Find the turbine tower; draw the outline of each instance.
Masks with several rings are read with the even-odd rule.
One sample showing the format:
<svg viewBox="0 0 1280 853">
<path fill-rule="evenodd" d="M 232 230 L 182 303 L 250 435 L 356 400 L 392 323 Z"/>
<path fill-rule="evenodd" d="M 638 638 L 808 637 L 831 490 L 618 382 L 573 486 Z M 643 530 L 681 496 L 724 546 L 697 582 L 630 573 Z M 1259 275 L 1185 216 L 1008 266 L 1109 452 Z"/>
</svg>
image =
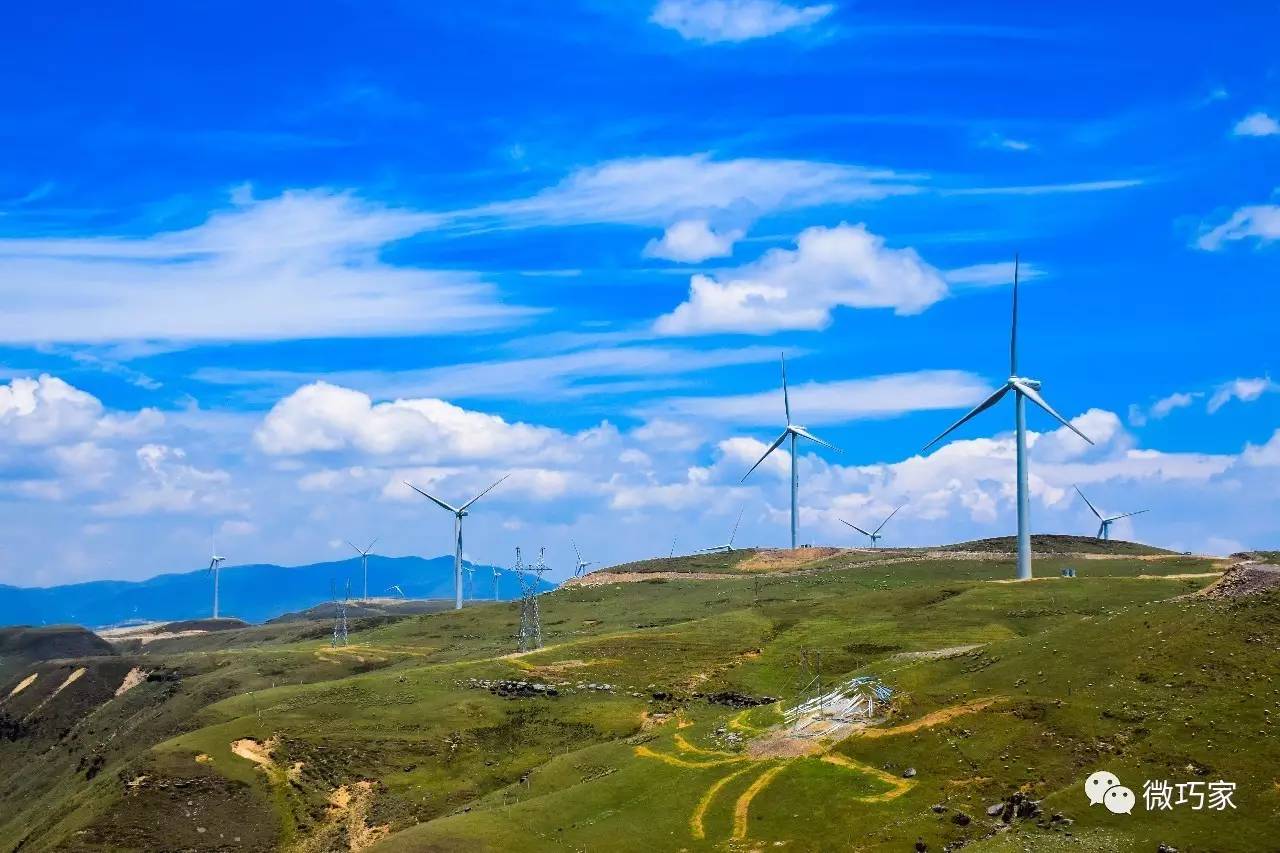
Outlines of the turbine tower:
<svg viewBox="0 0 1280 853">
<path fill-rule="evenodd" d="M 455 507 L 433 496 L 405 481 L 406 485 L 442 508 L 454 514 L 455 552 L 454 580 L 455 590 L 455 609 L 461 609 L 463 605 L 462 560 L 463 549 L 462 526 L 462 520 L 468 513 L 468 508 L 510 476 L 509 474 L 504 476 L 461 506 Z"/>
<path fill-rule="evenodd" d="M 904 505 L 900 505 L 891 512 L 874 531 L 869 532 L 847 521 L 840 519 L 842 522 L 866 536 L 871 540 L 871 547 L 876 549 L 878 540 L 883 537 L 879 532 L 887 523 Z"/>
<path fill-rule="evenodd" d="M 363 600 L 367 602 L 369 598 L 368 591 L 368 566 L 367 561 L 373 546 L 378 541 L 376 537 L 365 549 L 361 549 L 349 540 L 346 542 L 360 555 L 363 578 Z"/>
<path fill-rule="evenodd" d="M 225 558 L 216 554 L 216 540 L 213 544 L 211 558 L 208 570 L 213 576 L 213 603 L 212 618 L 219 619 L 219 569 L 220 563 L 225 561 Z"/>
<path fill-rule="evenodd" d="M 594 564 L 594 561 L 584 561 L 576 543 L 571 540 L 575 553 L 577 561 L 575 565 L 575 577 L 580 577 L 584 572 L 587 567 Z"/>
<path fill-rule="evenodd" d="M 925 452 L 960 426 L 997 403 L 1009 392 L 1013 391 L 1015 402 L 1015 427 L 1017 518 L 1017 579 L 1026 581 L 1032 577 L 1029 519 L 1028 468 L 1026 454 L 1026 400 L 1030 399 L 1036 405 L 1091 445 L 1092 441 L 1051 407 L 1039 394 L 1040 381 L 1019 376 L 1017 372 L 1018 274 L 1019 261 L 1015 254 L 1010 353 L 1010 375 L 1003 386 L 923 448 Z"/>
<path fill-rule="evenodd" d="M 839 449 L 813 435 L 803 427 L 792 423 L 785 366 L 785 354 L 781 359 L 782 384 L 786 422 L 784 431 L 765 452 L 762 456 L 743 477 L 742 482 L 775 450 L 786 440 L 790 439 L 790 480 L 791 502 L 790 531 L 791 549 L 797 548 L 798 511 L 798 472 L 796 450 L 797 437 L 804 438 L 839 453 Z"/>
<path fill-rule="evenodd" d="M 1144 513 L 1148 511 L 1147 509 L 1112 516 L 1104 517 L 1094 506 L 1077 486 L 1073 486 L 1077 492 L 1100 522 L 1100 526 L 1096 535 L 1096 538 L 1104 541 L 1109 539 L 1110 526 L 1114 522 L 1124 518 Z"/>
<path fill-rule="evenodd" d="M 493 585 L 493 601 L 499 601 L 499 588 L 500 570 L 495 566 L 491 566 Z"/>
<path fill-rule="evenodd" d="M 736 536 L 736 532 L 740 524 L 741 519 L 746 508 L 740 510 L 740 512 L 731 531 L 731 534 L 726 544 L 702 549 L 698 553 L 707 553 L 720 552 L 726 553 L 734 551 L 733 543 Z"/>
</svg>

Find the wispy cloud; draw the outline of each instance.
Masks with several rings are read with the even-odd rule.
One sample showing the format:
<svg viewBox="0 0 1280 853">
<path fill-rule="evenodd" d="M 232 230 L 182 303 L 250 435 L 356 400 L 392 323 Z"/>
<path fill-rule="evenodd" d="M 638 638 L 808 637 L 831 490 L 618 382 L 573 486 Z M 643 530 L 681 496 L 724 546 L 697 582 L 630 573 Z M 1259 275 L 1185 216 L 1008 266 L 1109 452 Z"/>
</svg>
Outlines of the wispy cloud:
<svg viewBox="0 0 1280 853">
<path fill-rule="evenodd" d="M 1207 404 L 1207 410 L 1210 414 L 1215 413 L 1232 400 L 1243 402 L 1253 402 L 1264 394 L 1280 390 L 1280 385 L 1273 381 L 1268 377 L 1259 377 L 1255 378 L 1238 378 L 1222 384 L 1215 389 Z"/>
<path fill-rule="evenodd" d="M 808 27 L 830 15 L 836 9 L 833 4 L 798 6 L 775 0 L 660 0 L 650 18 L 653 23 L 676 32 L 686 39 L 707 43 L 740 42 L 772 36 L 791 30 Z"/>
<path fill-rule="evenodd" d="M 984 195 L 1029 196 L 1055 194 L 1069 194 L 1113 191 L 1137 187 L 1146 183 L 1140 179 L 1114 179 L 1110 180 L 1042 184 L 959 188 L 938 190 L 942 195 Z"/>
<path fill-rule="evenodd" d="M 911 412 L 951 409 L 971 406 L 990 393 L 990 385 L 981 378 L 968 372 L 951 370 L 930 370 L 910 373 L 892 374 L 852 380 L 802 383 L 790 387 L 792 410 L 797 421 L 809 425 L 846 423 L 857 420 L 893 417 Z M 779 425 L 783 412 L 783 401 L 780 389 L 755 393 L 713 397 L 672 397 L 641 407 L 636 413 L 651 418 L 692 417 L 723 423 L 746 425 Z"/>
<path fill-rule="evenodd" d="M 1239 208 L 1223 223 L 1203 230 L 1196 242 L 1198 248 L 1208 251 L 1216 251 L 1223 248 L 1224 244 L 1252 238 L 1264 243 L 1280 239 L 1280 205 L 1253 205 Z"/>
<path fill-rule="evenodd" d="M 943 275 L 948 284 L 962 286 L 986 287 L 1012 284 L 1015 265 L 1013 261 L 1004 261 L 978 264 L 946 270 Z M 1032 264 L 1024 262 L 1018 264 L 1018 275 L 1021 282 L 1043 277 L 1044 273 L 1040 268 Z"/>
<path fill-rule="evenodd" d="M 368 203 L 348 193 L 315 190 L 287 192 L 275 198 L 257 201 L 240 191 L 233 207 L 215 212 L 196 227 L 138 237 L 0 238 L 0 297 L 8 307 L 0 316 L 0 335 L 12 342 L 102 342 L 135 339 L 192 340 L 277 340 L 328 336 L 345 337 L 380 334 L 453 333 L 513 324 L 531 311 L 502 303 L 494 287 L 474 273 L 432 270 L 390 263 L 379 256 L 383 248 L 431 228 L 440 221 L 434 215 Z"/>
</svg>

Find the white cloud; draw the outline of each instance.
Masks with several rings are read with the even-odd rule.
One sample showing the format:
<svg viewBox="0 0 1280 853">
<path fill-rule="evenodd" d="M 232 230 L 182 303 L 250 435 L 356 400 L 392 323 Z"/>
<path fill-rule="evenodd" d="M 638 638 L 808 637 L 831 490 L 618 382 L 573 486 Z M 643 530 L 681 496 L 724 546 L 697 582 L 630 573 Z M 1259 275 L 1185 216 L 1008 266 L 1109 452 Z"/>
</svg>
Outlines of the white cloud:
<svg viewBox="0 0 1280 853">
<path fill-rule="evenodd" d="M 1209 251 L 1215 251 L 1221 248 L 1225 242 L 1237 241 L 1249 238 L 1256 238 L 1259 242 L 1264 243 L 1280 239 L 1280 205 L 1254 205 L 1239 208 L 1222 224 L 1204 230 L 1196 244 L 1199 248 Z"/>
<path fill-rule="evenodd" d="M 891 308 L 898 314 L 916 314 L 946 296 L 947 287 L 942 275 L 911 249 L 892 249 L 862 225 L 841 225 L 834 228 L 812 227 L 800 233 L 795 250 L 774 249 L 752 264 L 722 273 L 719 278 L 699 274 L 692 277 L 688 300 L 657 320 L 654 328 L 660 334 L 681 335 L 720 332 L 767 334 L 783 330 L 826 328 L 836 307 Z"/>
<path fill-rule="evenodd" d="M 789 389 L 793 415 L 797 422 L 810 425 L 847 423 L 854 420 L 892 417 L 911 412 L 965 408 L 974 405 L 990 393 L 990 386 L 979 377 L 963 371 L 937 370 L 887 375 L 851 380 L 794 384 Z M 696 418 L 725 423 L 760 425 L 780 424 L 783 413 L 782 392 L 778 389 L 758 393 L 716 397 L 674 397 L 643 407 L 641 414 L 670 420 L 676 417 Z"/>
<path fill-rule="evenodd" d="M 947 283 L 953 285 L 969 285 L 982 287 L 989 286 L 1012 285 L 1014 271 L 1014 261 L 1009 261 L 984 263 L 946 270 L 943 275 Z M 1045 273 L 1034 265 L 1023 262 L 1018 265 L 1019 280 L 1024 282 L 1042 277 Z"/>
<path fill-rule="evenodd" d="M 1265 112 L 1259 111 L 1251 114 L 1240 120 L 1233 128 L 1233 133 L 1238 136 L 1261 137 L 1265 136 L 1280 135 L 1280 122 Z"/>
<path fill-rule="evenodd" d="M 0 429 L 6 440 L 21 445 L 52 445 L 72 438 L 88 436 L 97 428 L 103 413 L 102 405 L 95 397 L 70 385 L 57 377 L 42 374 L 38 379 L 16 378 L 6 385 L 0 385 Z"/>
<path fill-rule="evenodd" d="M 1233 399 L 1243 402 L 1253 402 L 1265 393 L 1280 390 L 1280 386 L 1268 377 L 1238 378 L 1218 386 L 1208 401 L 1207 410 L 1211 414 L 1216 412 Z"/>
<path fill-rule="evenodd" d="M 744 231 L 737 229 L 720 232 L 713 231 L 706 219 L 682 220 L 668 227 L 661 238 L 652 240 L 645 246 L 644 256 L 660 258 L 687 263 L 694 263 L 713 258 L 731 256 L 735 242 L 743 237 Z"/>
<path fill-rule="evenodd" d="M 998 133 L 992 133 L 983 139 L 982 143 L 985 147 L 996 148 L 1019 152 L 1029 151 L 1033 146 L 1028 142 L 1021 140 L 1008 137 Z"/>
<path fill-rule="evenodd" d="M 183 449 L 160 444 L 148 444 L 136 449 L 136 458 L 141 476 L 129 482 L 119 495 L 95 504 L 93 510 L 102 516 L 144 516 L 158 513 L 203 512 L 217 512 L 233 510 L 240 506 L 229 490 L 231 475 L 223 470 L 204 470 L 188 463 Z"/>
<path fill-rule="evenodd" d="M 776 0 L 660 0 L 650 19 L 653 23 L 676 32 L 686 39 L 710 43 L 725 42 L 739 42 L 771 36 L 790 30 L 810 26 L 828 16 L 836 7 L 832 4 L 795 6 Z"/>
<path fill-rule="evenodd" d="M 1113 179 L 1106 180 L 1030 185 L 1017 185 L 990 187 L 955 188 L 941 191 L 945 195 L 992 195 L 1031 196 L 1051 194 L 1073 194 L 1095 192 L 1105 192 L 1133 188 L 1143 185 L 1144 181 L 1137 179 Z"/>
<path fill-rule="evenodd" d="M 241 199 L 232 209 L 217 211 L 196 227 L 141 237 L 0 238 L 0 297 L 8 306 L 0 317 L 0 335 L 11 342 L 96 342 L 136 339 L 195 340 L 273 340 L 327 336 L 350 337 L 376 334 L 451 333 L 510 324 L 529 312 L 501 304 L 493 287 L 471 273 L 429 270 L 389 263 L 379 256 L 383 248 L 435 226 L 438 216 L 367 203 L 349 194 L 319 190 L 287 192 L 270 200 Z"/>
<path fill-rule="evenodd" d="M 1176 392 L 1158 400 L 1149 407 L 1145 409 L 1137 404 L 1131 405 L 1129 411 L 1129 422 L 1135 426 L 1145 426 L 1149 420 L 1159 420 L 1165 418 L 1175 410 L 1191 406 L 1195 400 L 1204 396 L 1203 392 Z"/>
<path fill-rule="evenodd" d="M 1280 429 L 1277 429 L 1266 443 L 1259 445 L 1248 444 L 1243 452 L 1242 457 L 1245 464 L 1256 467 L 1280 467 Z"/>
<path fill-rule="evenodd" d="M 368 395 L 321 381 L 303 387 L 274 405 L 254 435 L 261 450 L 274 456 L 352 450 L 374 455 L 407 454 L 419 459 L 478 458 L 511 458 L 544 449 L 559 433 L 550 429 L 506 421 L 498 416 L 466 410 L 436 398 L 406 399 L 374 404 Z"/>
<path fill-rule="evenodd" d="M 515 225 L 609 223 L 665 227 L 679 220 L 727 216 L 745 223 L 768 212 L 796 209 L 831 203 L 874 200 L 919 191 L 910 181 L 919 176 L 818 161 L 746 158 L 723 160 L 701 153 L 682 156 L 623 158 L 578 169 L 556 185 L 527 198 L 491 204 L 454 214 L 457 219 L 497 219 Z"/>
</svg>

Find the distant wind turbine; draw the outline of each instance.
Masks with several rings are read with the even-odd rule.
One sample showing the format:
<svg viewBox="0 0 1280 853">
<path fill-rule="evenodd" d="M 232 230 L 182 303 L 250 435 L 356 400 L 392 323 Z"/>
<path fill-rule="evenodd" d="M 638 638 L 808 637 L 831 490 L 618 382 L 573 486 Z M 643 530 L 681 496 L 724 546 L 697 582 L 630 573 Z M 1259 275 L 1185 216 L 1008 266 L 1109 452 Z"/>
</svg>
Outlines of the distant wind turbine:
<svg viewBox="0 0 1280 853">
<path fill-rule="evenodd" d="M 399 593 L 402 599 L 408 598 L 407 597 L 402 589 L 399 585 L 393 585 L 387 588 L 387 592 L 394 591 Z"/>
<path fill-rule="evenodd" d="M 874 531 L 869 532 L 847 521 L 840 519 L 842 522 L 866 536 L 870 539 L 872 548 L 876 548 L 878 540 L 884 537 L 879 532 L 887 523 L 904 505 L 900 505 L 891 512 Z"/>
<path fill-rule="evenodd" d="M 492 577 L 493 581 L 493 601 L 499 601 L 499 582 L 500 574 L 499 569 L 495 566 L 491 566 Z"/>
<path fill-rule="evenodd" d="M 1073 486 L 1077 492 L 1100 522 L 1100 526 L 1095 537 L 1100 540 L 1108 540 L 1110 531 L 1111 524 L 1121 519 L 1147 512 L 1147 509 L 1117 515 L 1104 517 L 1094 506 L 1077 486 Z"/>
<path fill-rule="evenodd" d="M 1028 471 L 1026 453 L 1026 409 L 1025 402 L 1028 398 L 1052 417 L 1092 445 L 1092 441 L 1051 407 L 1039 394 L 1040 381 L 1017 375 L 1018 268 L 1018 258 L 1015 254 L 1012 311 L 1012 325 L 1010 349 L 1010 375 L 1002 387 L 924 447 L 926 451 L 960 426 L 997 403 L 1011 390 L 1015 395 L 1015 416 L 1017 487 L 1017 526 L 1018 530 L 1017 577 L 1020 581 L 1032 578 L 1029 520 L 1029 504 Z"/>
<path fill-rule="evenodd" d="M 225 561 L 225 558 L 217 555 L 216 540 L 212 543 L 212 553 L 208 571 L 212 573 L 214 585 L 213 590 L 213 605 L 212 616 L 215 620 L 219 618 L 219 584 L 220 564 Z"/>
<path fill-rule="evenodd" d="M 365 549 L 361 549 L 349 540 L 346 542 L 361 556 L 361 561 L 363 577 L 363 600 L 367 601 L 369 599 L 368 590 L 368 562 L 367 564 L 368 557 L 374 545 L 378 541 L 376 537 Z"/>
<path fill-rule="evenodd" d="M 731 531 L 731 534 L 726 544 L 702 549 L 698 553 L 704 553 L 721 552 L 726 553 L 734 551 L 733 543 L 745 509 L 742 509 L 739 514 Z"/>
<path fill-rule="evenodd" d="M 462 526 L 462 519 L 469 514 L 468 508 L 510 476 L 509 474 L 504 476 L 461 506 L 455 507 L 433 496 L 405 481 L 406 485 L 442 508 L 454 514 L 455 518 L 455 565 L 454 570 L 455 592 L 455 609 L 461 609 L 463 605 L 462 560 L 463 549 Z"/>
<path fill-rule="evenodd" d="M 575 566 L 575 577 L 580 577 L 584 572 L 587 567 L 594 564 L 594 561 L 584 561 L 576 543 L 571 540 L 575 553 L 577 562 Z"/>
<path fill-rule="evenodd" d="M 785 366 L 785 354 L 781 360 L 782 369 L 782 385 L 786 418 L 786 425 L 784 431 L 765 452 L 762 456 L 743 477 L 742 482 L 775 450 L 790 438 L 790 485 L 791 495 L 790 540 L 793 551 L 797 546 L 798 508 L 798 472 L 796 450 L 797 437 L 804 438 L 824 447 L 840 452 L 838 448 L 816 437 L 801 426 L 792 423 Z"/>
</svg>

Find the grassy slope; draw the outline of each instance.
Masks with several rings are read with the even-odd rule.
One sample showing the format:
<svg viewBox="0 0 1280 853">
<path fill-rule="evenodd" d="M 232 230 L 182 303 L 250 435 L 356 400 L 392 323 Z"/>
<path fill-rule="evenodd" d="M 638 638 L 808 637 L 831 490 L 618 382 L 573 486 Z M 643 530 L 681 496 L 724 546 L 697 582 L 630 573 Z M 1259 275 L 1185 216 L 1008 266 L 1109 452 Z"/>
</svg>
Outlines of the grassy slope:
<svg viewBox="0 0 1280 853">
<path fill-rule="evenodd" d="M 370 822 L 397 830 L 384 845 L 394 850 L 573 849 L 720 849 L 735 832 L 735 804 L 770 768 L 779 768 L 741 820 L 744 838 L 800 850 L 904 850 L 919 836 L 936 851 L 945 841 L 986 835 L 985 805 L 1022 786 L 1078 822 L 1071 830 L 1098 849 L 1152 848 L 1159 838 L 1192 850 L 1264 849 L 1280 805 L 1269 769 L 1280 759 L 1262 710 L 1280 715 L 1275 686 L 1280 630 L 1271 600 L 1238 605 L 1164 601 L 1207 582 L 1203 579 L 1138 579 L 1138 575 L 1195 573 L 1211 567 L 1198 557 L 1166 560 L 1037 561 L 1040 575 L 1073 563 L 1082 577 L 1017 585 L 986 582 L 1012 575 L 1011 560 L 921 561 L 760 580 L 758 588 L 738 581 L 665 581 L 567 589 L 541 598 L 547 649 L 517 660 L 508 657 L 517 619 L 515 605 L 489 605 L 360 630 L 351 648 L 334 653 L 321 636 L 257 630 L 209 638 L 213 653 L 190 639 L 152 647 L 139 662 L 182 670 L 182 681 L 148 684 L 99 706 L 71 741 L 53 732 L 0 745 L 0 761 L 54 756 L 18 790 L 0 785 L 0 849 L 29 837 L 26 849 L 146 849 L 163 823 L 165 844 L 212 850 L 231 841 L 262 847 L 303 839 L 324 821 L 325 797 L 337 785 L 365 778 L 380 781 Z M 836 751 L 873 768 L 917 768 L 916 785 L 897 800 L 868 802 L 891 787 L 876 774 L 813 759 L 756 762 L 695 751 L 725 751 L 714 731 L 731 720 L 763 727 L 777 715 L 770 707 L 742 713 L 691 696 L 716 689 L 785 697 L 795 692 L 797 653 L 820 649 L 827 677 L 871 671 L 907 692 L 897 712 L 902 721 L 982 695 L 1009 697 L 1006 703 L 910 734 L 845 741 Z M 1120 818 L 1085 807 L 1079 784 L 1095 768 L 1109 768 L 1137 790 L 1143 778 L 1227 778 L 1240 784 L 1235 815 L 1182 811 Z M 466 678 L 500 678 L 609 682 L 617 691 L 580 690 L 552 698 L 510 700 L 466 687 Z M 232 740 L 275 736 L 278 769 L 267 774 L 230 751 Z M 1028 824 L 970 847 L 1004 850 L 1013 835 L 1046 850 L 1064 836 Z M 894 653 L 986 643 L 965 657 L 931 661 L 896 659 Z M 102 772 L 87 783 L 73 760 L 97 747 L 106 758 Z M 710 787 L 731 775 L 709 800 L 697 839 L 690 818 Z M 641 730 L 642 714 L 678 710 L 681 720 Z M 976 817 L 967 829 L 949 822 L 955 808 Z M 1223 846 L 1222 829 L 1229 823 L 1237 846 Z M 655 689 L 676 695 L 674 702 L 649 700 Z M 292 782 L 280 768 L 303 762 Z M 937 816 L 928 807 L 940 801 L 953 810 Z"/>
</svg>

